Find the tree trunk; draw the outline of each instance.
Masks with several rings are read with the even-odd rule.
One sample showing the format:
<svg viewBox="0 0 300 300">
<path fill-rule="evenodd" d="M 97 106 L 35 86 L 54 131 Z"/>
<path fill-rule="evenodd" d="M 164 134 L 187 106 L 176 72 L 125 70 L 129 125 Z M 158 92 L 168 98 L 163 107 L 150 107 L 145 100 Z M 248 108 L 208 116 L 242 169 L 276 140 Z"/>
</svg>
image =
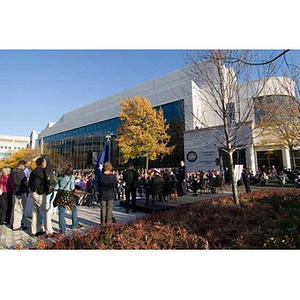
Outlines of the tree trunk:
<svg viewBox="0 0 300 300">
<path fill-rule="evenodd" d="M 239 201 L 237 187 L 237 181 L 235 177 L 234 167 L 233 158 L 233 154 L 231 151 L 229 154 L 229 165 L 231 176 L 231 182 L 232 192 L 234 203 L 234 204 L 239 205 Z"/>
<path fill-rule="evenodd" d="M 145 160 L 146 158 L 145 166 L 146 171 L 148 169 L 149 159 L 146 155 Z"/>
</svg>

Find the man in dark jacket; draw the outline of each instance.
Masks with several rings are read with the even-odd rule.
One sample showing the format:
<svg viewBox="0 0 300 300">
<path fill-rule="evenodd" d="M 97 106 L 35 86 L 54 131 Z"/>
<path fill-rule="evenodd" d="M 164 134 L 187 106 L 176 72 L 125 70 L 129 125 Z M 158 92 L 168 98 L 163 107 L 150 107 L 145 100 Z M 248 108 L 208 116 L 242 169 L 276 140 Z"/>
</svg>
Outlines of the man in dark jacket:
<svg viewBox="0 0 300 300">
<path fill-rule="evenodd" d="M 31 194 L 33 201 L 33 209 L 31 229 L 31 235 L 38 235 L 41 231 L 41 224 L 40 219 L 42 217 L 47 237 L 51 237 L 54 234 L 51 221 L 51 213 L 50 198 L 50 194 L 47 194 L 48 188 L 48 182 L 47 175 L 44 169 L 46 168 L 47 162 L 45 158 L 41 157 L 36 160 L 37 167 L 31 172 L 29 182 L 29 186 Z"/>
<path fill-rule="evenodd" d="M 11 174 L 13 188 L 12 197 L 12 218 L 11 222 L 12 226 L 12 230 L 25 230 L 28 228 L 21 225 L 24 224 L 24 213 L 25 207 L 23 207 L 26 202 L 26 194 L 28 187 L 28 182 L 24 172 L 25 167 L 25 163 L 24 161 L 20 161 L 17 166 L 17 167 Z"/>
<path fill-rule="evenodd" d="M 125 187 L 126 207 L 126 213 L 129 213 L 129 211 L 130 195 L 131 195 L 132 202 L 132 206 L 133 212 L 136 212 L 136 191 L 138 178 L 138 174 L 136 170 L 134 168 L 132 163 L 130 163 L 128 164 L 128 168 L 123 174 L 123 179 L 125 183 Z"/>
<path fill-rule="evenodd" d="M 181 161 L 177 176 L 178 184 L 178 196 L 182 196 L 186 195 L 186 170 L 184 162 L 185 161 Z"/>
<path fill-rule="evenodd" d="M 250 184 L 250 180 L 248 168 L 245 165 L 243 168 L 242 175 L 242 179 L 247 193 L 251 193 Z"/>
</svg>

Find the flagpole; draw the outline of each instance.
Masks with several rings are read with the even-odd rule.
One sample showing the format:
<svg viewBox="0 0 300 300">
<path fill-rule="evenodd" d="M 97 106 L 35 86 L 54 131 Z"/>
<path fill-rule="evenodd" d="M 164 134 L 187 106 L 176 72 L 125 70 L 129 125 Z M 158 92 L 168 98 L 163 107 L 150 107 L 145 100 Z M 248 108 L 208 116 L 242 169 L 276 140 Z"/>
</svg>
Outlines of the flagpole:
<svg viewBox="0 0 300 300">
<path fill-rule="evenodd" d="M 110 163 L 110 157 L 111 143 L 111 135 L 109 134 L 105 136 L 107 142 L 109 147 L 109 151 L 108 160 Z"/>
</svg>

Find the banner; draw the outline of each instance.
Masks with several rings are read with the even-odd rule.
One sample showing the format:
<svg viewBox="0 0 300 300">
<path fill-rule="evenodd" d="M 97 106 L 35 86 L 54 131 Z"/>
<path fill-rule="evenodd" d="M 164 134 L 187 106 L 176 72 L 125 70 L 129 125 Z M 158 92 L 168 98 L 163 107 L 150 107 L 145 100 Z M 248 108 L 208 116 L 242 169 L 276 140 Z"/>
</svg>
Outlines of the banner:
<svg viewBox="0 0 300 300">
<path fill-rule="evenodd" d="M 241 179 L 241 177 L 243 169 L 243 165 L 235 165 L 235 171 L 234 169 L 235 174 L 235 178 L 236 182 Z"/>
<path fill-rule="evenodd" d="M 97 163 L 96 161 L 94 172 L 96 176 L 99 176 L 102 172 L 104 165 L 105 162 L 109 161 L 109 156 L 110 158 L 109 151 L 110 151 L 109 146 L 109 141 L 108 143 L 107 141 L 105 146 L 100 153 L 97 159 Z"/>
</svg>

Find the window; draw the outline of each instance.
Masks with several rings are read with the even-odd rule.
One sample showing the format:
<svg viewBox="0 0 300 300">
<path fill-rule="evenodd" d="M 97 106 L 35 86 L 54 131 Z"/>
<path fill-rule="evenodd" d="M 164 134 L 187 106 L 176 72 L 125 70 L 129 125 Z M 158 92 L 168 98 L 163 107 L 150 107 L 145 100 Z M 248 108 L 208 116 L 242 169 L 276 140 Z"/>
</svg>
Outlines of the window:
<svg viewBox="0 0 300 300">
<path fill-rule="evenodd" d="M 296 168 L 300 169 L 300 150 L 295 150 L 294 152 L 295 160 Z"/>
<path fill-rule="evenodd" d="M 292 97 L 284 95 L 271 95 L 267 96 L 264 96 L 255 98 L 254 101 L 254 108 L 255 120 L 256 122 L 260 122 L 262 119 L 270 109 L 270 105 L 273 103 L 282 103 L 291 101 Z"/>
<path fill-rule="evenodd" d="M 227 102 L 227 107 L 226 107 L 228 119 L 229 122 L 231 123 L 235 122 L 235 104 L 232 102 L 228 103 Z"/>
</svg>

